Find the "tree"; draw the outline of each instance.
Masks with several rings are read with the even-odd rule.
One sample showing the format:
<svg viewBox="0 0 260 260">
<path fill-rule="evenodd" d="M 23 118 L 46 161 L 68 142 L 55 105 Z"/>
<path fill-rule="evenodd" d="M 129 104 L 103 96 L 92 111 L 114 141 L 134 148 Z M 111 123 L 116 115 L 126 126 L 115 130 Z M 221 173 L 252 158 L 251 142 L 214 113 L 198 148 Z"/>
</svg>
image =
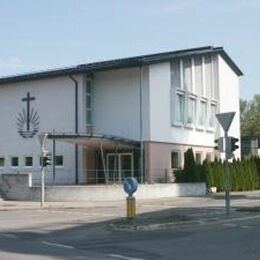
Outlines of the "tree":
<svg viewBox="0 0 260 260">
<path fill-rule="evenodd" d="M 244 136 L 256 136 L 260 135 L 260 94 L 256 94 L 253 99 L 252 101 L 240 100 L 240 111 L 241 131 L 241 135 Z"/>
</svg>

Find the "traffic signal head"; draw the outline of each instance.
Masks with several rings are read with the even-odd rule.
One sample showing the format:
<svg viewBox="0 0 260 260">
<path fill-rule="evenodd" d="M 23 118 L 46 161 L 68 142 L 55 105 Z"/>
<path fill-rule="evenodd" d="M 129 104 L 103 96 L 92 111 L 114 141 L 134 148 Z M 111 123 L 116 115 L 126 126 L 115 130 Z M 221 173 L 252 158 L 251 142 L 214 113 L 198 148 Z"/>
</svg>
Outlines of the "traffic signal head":
<svg viewBox="0 0 260 260">
<path fill-rule="evenodd" d="M 234 137 L 230 137 L 230 141 L 231 149 L 232 152 L 239 148 L 238 144 L 236 144 L 239 140 L 239 139 Z"/>
<path fill-rule="evenodd" d="M 46 152 L 43 153 L 42 158 L 42 166 L 45 167 L 49 165 L 51 165 L 51 161 L 52 157 L 51 159 L 51 153 L 46 151 Z"/>
<path fill-rule="evenodd" d="M 216 144 L 214 148 L 214 149 L 219 151 L 220 152 L 224 152 L 224 139 L 225 138 L 221 137 L 219 138 L 214 141 Z"/>
</svg>

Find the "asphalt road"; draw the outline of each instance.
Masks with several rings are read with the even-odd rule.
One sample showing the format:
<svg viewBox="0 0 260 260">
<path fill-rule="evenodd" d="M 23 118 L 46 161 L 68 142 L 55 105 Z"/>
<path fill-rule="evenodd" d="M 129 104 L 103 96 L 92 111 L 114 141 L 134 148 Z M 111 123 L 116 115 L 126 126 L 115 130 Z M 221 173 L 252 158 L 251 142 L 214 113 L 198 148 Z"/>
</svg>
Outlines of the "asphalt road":
<svg viewBox="0 0 260 260">
<path fill-rule="evenodd" d="M 111 204 L 102 210 L 94 207 L 84 208 L 54 208 L 42 210 L 38 208 L 6 208 L 0 209 L 0 259 L 73 259 L 123 259 L 127 260 L 188 259 L 212 260 L 229 259 L 244 259 L 248 260 L 255 259 L 260 259 L 260 212 L 249 212 L 235 219 L 217 218 L 213 221 L 173 226 L 162 230 L 138 231 L 129 232 L 115 231 L 107 226 L 111 219 L 121 215 L 116 210 L 117 206 Z M 170 200 L 143 203 L 143 208 L 148 209 L 148 205 L 152 205 L 153 211 L 156 204 L 165 206 L 169 211 Z M 259 195 L 244 201 L 239 199 L 239 205 L 249 205 L 253 202 L 255 207 L 259 202 Z M 190 208 L 184 208 L 199 213 L 203 212 Z M 208 212 L 216 212 L 211 207 Z M 202 202 L 198 201 L 198 205 Z"/>
<path fill-rule="evenodd" d="M 136 232 L 120 232 L 110 231 L 103 228 L 103 224 L 82 224 L 72 227 L 60 229 L 56 230 L 43 225 L 38 227 L 16 231 L 0 233 L 0 259 L 127 259 L 138 260 L 145 259 L 149 260 L 156 259 L 209 259 L 213 260 L 226 259 L 243 259 L 247 260 L 260 258 L 260 248 L 259 244 L 260 236 L 260 216 L 253 216 L 244 220 L 215 223 L 204 225 L 178 226 L 173 229 Z"/>
</svg>

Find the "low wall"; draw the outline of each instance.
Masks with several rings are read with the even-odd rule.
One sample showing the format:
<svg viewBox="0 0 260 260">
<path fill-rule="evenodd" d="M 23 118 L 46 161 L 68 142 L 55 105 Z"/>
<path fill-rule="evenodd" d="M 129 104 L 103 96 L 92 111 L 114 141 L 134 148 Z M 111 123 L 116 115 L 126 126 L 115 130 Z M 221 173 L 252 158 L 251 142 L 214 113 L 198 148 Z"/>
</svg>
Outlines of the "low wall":
<svg viewBox="0 0 260 260">
<path fill-rule="evenodd" d="M 122 185 L 94 185 L 92 186 L 46 186 L 45 191 L 45 200 L 50 202 L 59 201 L 102 201 L 106 200 L 108 201 L 124 199 L 126 195 L 123 190 Z M 181 184 L 139 184 L 138 189 L 134 196 L 138 199 L 148 199 L 168 197 L 191 196 L 201 196 L 206 194 L 206 187 L 205 183 L 185 183 Z M 40 187 L 31 186 L 31 174 L 4 174 L 1 176 L 0 187 L 5 196 L 6 199 L 15 200 L 23 200 L 40 201 Z"/>
</svg>

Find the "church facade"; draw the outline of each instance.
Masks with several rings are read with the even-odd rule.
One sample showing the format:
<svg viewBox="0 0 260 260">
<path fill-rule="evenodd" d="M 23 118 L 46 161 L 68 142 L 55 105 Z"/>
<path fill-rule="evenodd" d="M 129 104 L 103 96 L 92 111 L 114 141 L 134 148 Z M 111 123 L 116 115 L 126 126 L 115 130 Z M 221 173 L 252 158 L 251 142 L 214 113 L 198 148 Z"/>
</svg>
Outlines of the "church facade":
<svg viewBox="0 0 260 260">
<path fill-rule="evenodd" d="M 31 172 L 34 184 L 40 182 L 40 145 L 38 139 L 39 133 L 48 133 L 46 148 L 53 155 L 53 164 L 47 168 L 46 179 L 48 183 L 65 184 L 84 184 L 119 183 L 127 176 L 134 176 L 141 182 L 169 181 L 172 176 L 172 170 L 179 168 L 183 165 L 185 151 L 192 146 L 197 163 L 201 162 L 205 159 L 213 160 L 216 154 L 214 140 L 223 134 L 215 119 L 215 113 L 235 111 L 236 113 L 229 135 L 240 137 L 239 106 L 239 77 L 242 73 L 223 48 L 203 47 L 197 48 L 79 65 L 74 67 L 0 78 L 0 115 L 1 121 L 0 134 L 0 173 L 16 173 Z M 237 150 L 236 157 L 241 156 Z"/>
</svg>

